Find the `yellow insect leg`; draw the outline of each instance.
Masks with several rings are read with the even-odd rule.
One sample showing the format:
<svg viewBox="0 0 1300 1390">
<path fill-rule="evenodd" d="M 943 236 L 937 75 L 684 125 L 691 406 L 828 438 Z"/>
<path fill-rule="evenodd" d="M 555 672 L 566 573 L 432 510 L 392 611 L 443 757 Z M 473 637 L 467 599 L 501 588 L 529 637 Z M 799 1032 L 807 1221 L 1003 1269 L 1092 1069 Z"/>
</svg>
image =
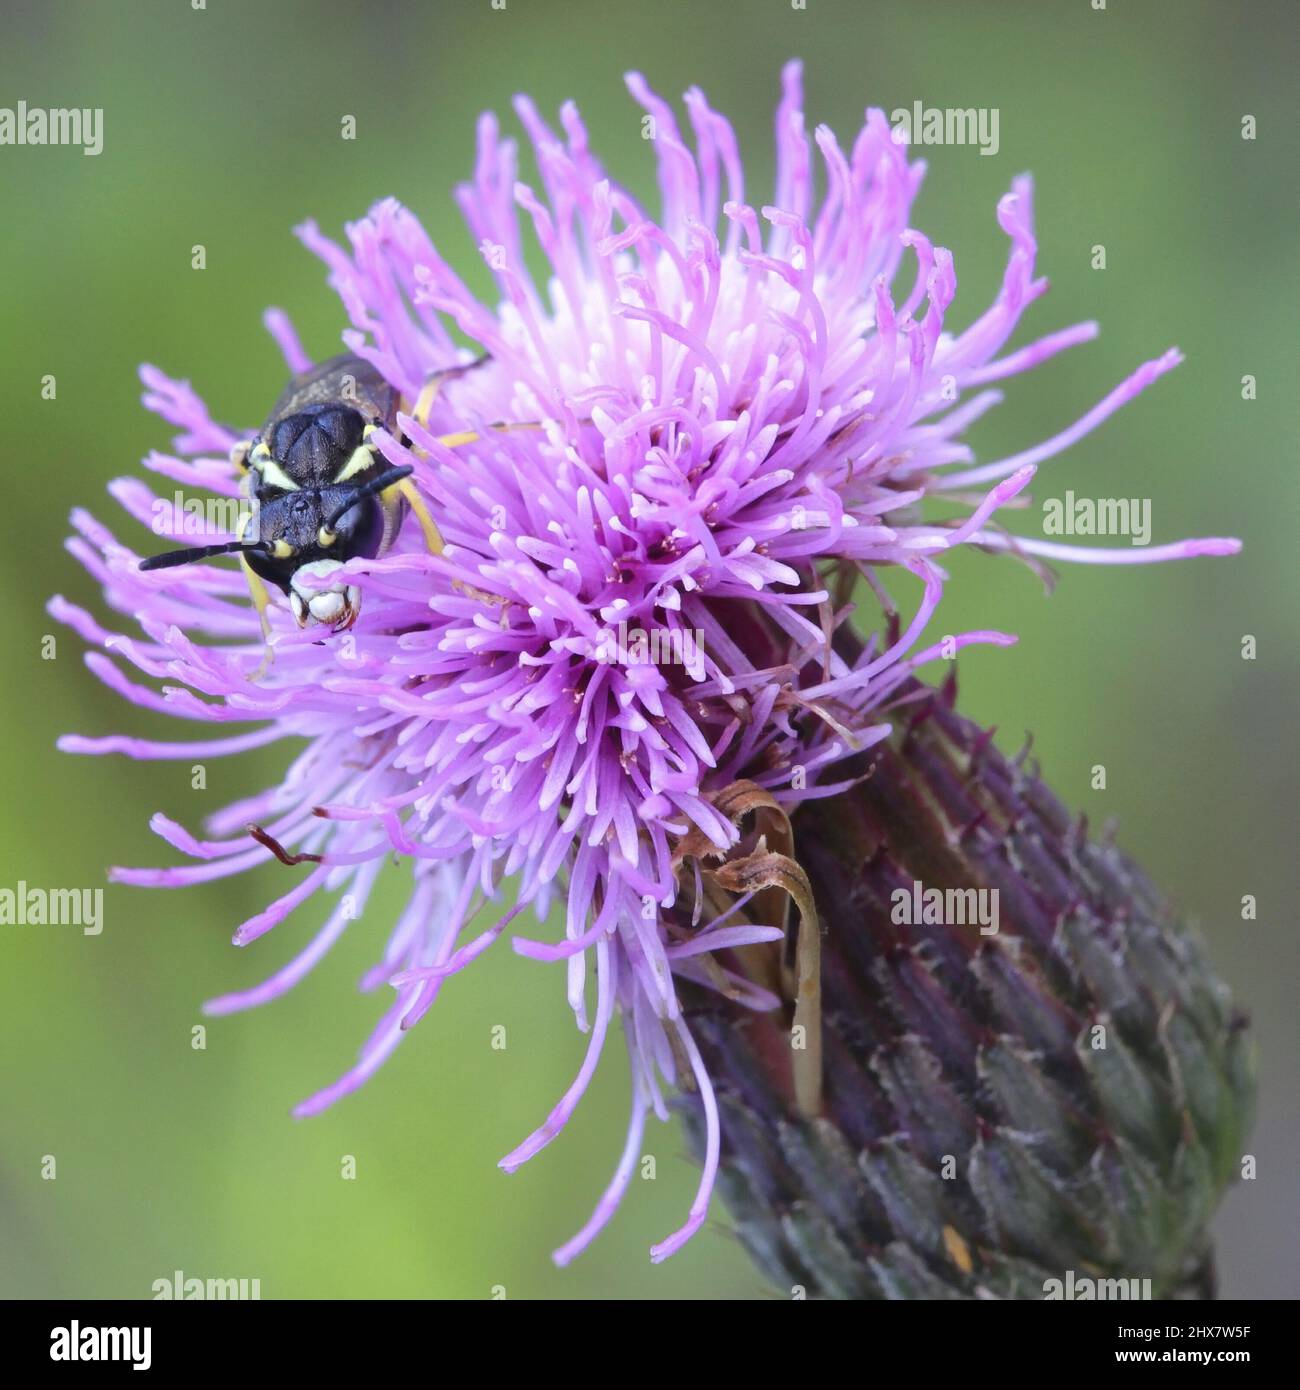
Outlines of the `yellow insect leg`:
<svg viewBox="0 0 1300 1390">
<path fill-rule="evenodd" d="M 417 489 L 409 478 L 404 478 L 380 495 L 383 500 L 394 494 L 401 494 L 415 514 L 421 526 L 430 553 L 436 555 L 442 553 L 444 546 L 442 538 Z M 490 605 L 504 605 L 506 601 L 501 596 L 490 594 L 468 585 L 459 580 L 454 580 L 453 587 L 473 598 Z"/>
<path fill-rule="evenodd" d="M 477 442 L 482 438 L 478 431 L 464 431 L 438 437 L 437 442 L 445 447 L 454 448 Z M 531 421 L 527 422 L 506 422 L 494 424 L 489 427 L 492 432 L 509 432 L 519 430 L 539 430 L 544 427 L 540 422 Z"/>
<path fill-rule="evenodd" d="M 414 417 L 423 427 L 427 426 L 433 406 L 444 382 L 467 373 L 490 360 L 490 354 L 485 354 L 470 362 L 443 369 L 432 374 L 423 385 L 412 413 Z"/>
<path fill-rule="evenodd" d="M 444 545 L 441 535 L 418 490 L 408 476 L 395 484 L 393 489 L 403 497 L 415 515 L 422 529 L 428 550 L 433 555 L 441 554 L 444 549 Z"/>
<path fill-rule="evenodd" d="M 410 506 L 420 523 L 430 554 L 441 554 L 445 545 L 438 529 L 410 477 L 394 485 L 394 489 L 400 493 Z M 475 442 L 481 437 L 478 432 L 468 431 L 439 437 L 437 442 L 449 448 Z M 492 430 L 541 429 L 541 425 L 535 422 L 493 425 Z"/>
<path fill-rule="evenodd" d="M 268 613 L 270 602 L 270 595 L 263 580 L 252 570 L 246 557 L 241 553 L 240 558 L 241 565 L 255 610 L 258 615 L 264 639 L 265 650 L 261 664 L 247 677 L 251 681 L 257 682 L 266 674 L 272 664 L 274 653 L 271 643 L 271 628 Z"/>
</svg>

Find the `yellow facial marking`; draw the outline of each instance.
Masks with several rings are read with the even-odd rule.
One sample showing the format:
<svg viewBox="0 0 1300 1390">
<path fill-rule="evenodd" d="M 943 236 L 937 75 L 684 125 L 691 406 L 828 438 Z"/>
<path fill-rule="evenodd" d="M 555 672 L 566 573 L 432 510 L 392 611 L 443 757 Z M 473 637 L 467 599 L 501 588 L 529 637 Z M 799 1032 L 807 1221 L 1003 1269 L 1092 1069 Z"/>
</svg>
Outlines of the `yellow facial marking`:
<svg viewBox="0 0 1300 1390">
<path fill-rule="evenodd" d="M 268 455 L 262 456 L 257 450 L 250 457 L 250 466 L 255 468 L 264 484 L 287 491 L 299 491 L 299 485 L 285 473 L 282 467 Z"/>
<path fill-rule="evenodd" d="M 333 481 L 337 484 L 344 482 L 373 466 L 376 462 L 376 455 L 373 449 L 363 443 L 354 452 L 342 470 Z"/>
</svg>

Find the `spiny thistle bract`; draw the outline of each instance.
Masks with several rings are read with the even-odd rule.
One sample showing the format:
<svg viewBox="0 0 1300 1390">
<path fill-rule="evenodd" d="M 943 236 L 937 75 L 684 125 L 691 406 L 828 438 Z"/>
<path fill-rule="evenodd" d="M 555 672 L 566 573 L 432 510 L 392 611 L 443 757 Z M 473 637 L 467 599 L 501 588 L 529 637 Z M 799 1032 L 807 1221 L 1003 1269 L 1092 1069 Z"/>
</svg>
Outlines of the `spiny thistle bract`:
<svg viewBox="0 0 1300 1390">
<path fill-rule="evenodd" d="M 473 179 L 457 195 L 500 297 L 495 307 L 475 296 L 404 208 L 387 200 L 349 229 L 346 249 L 303 227 L 352 321 L 342 340 L 404 394 L 409 409 L 376 438 L 388 463 L 408 467 L 448 546 L 430 555 L 413 523 L 379 559 L 349 561 L 342 574 L 365 598 L 354 630 L 325 640 L 273 605 L 274 665 L 256 680 L 262 637 L 239 574 L 219 563 L 142 573 L 137 551 L 80 509 L 70 547 L 140 634 L 124 635 L 60 598 L 51 610 L 88 640 L 91 672 L 134 704 L 206 726 L 257 725 L 192 741 L 68 736 L 66 750 L 187 761 L 280 746 L 297 753 L 281 781 L 209 817 L 206 839 L 160 814 L 152 828 L 192 864 L 114 870 L 117 882 L 160 887 L 214 882 L 279 857 L 300 866 L 286 892 L 234 933 L 247 946 L 327 893 L 343 895 L 312 940 L 260 986 L 211 1001 L 217 1015 L 271 1001 L 298 984 L 345 930 L 374 931 L 366 899 L 393 851 L 407 862 L 411 895 L 361 987 L 396 991 L 355 1065 L 297 1108 L 315 1114 L 367 1081 L 456 973 L 499 940 L 526 907 L 541 921 L 558 900 L 562 939 L 511 938 L 514 949 L 566 975 L 569 1004 L 591 1043 L 578 1077 L 536 1130 L 501 1163 L 512 1170 L 555 1139 L 580 1101 L 618 1015 L 632 1062 L 631 1154 L 649 1112 L 668 1118 L 666 1091 L 686 1083 L 706 1099 L 706 1160 L 686 1223 L 651 1251 L 656 1260 L 677 1250 L 705 1220 L 721 1140 L 709 1071 L 681 1011 L 680 981 L 716 989 L 760 1012 L 784 998 L 750 976 L 742 953 L 783 935 L 743 902 L 722 920 L 700 916 L 700 864 L 735 852 L 743 831 L 718 803 L 738 784 L 758 786 L 783 813 L 851 786 L 844 764 L 888 735 L 882 712 L 913 670 L 941 650 L 1013 639 L 984 630 L 925 645 L 921 635 L 942 594 L 942 553 L 962 543 L 1015 553 L 1035 564 L 1066 556 L 1129 562 L 1232 552 L 1235 541 L 1209 540 L 1121 551 L 1081 551 L 1002 531 L 993 514 L 1026 487 L 1036 467 L 1096 427 L 1179 360 L 1173 349 L 1144 364 L 1060 433 L 1009 458 L 976 464 L 962 432 L 1001 398 L 995 384 L 1095 335 L 1087 322 L 1003 352 L 1024 311 L 1040 294 L 1029 179 L 1018 178 L 996 212 L 1011 249 L 998 297 L 959 334 L 944 327 L 957 288 L 952 256 L 908 225 L 922 171 L 876 110 L 846 150 L 824 126 L 806 135 L 798 65 L 789 65 L 777 117 L 777 183 L 771 204 L 752 203 L 732 127 L 693 89 L 684 100 L 694 141 L 637 75 L 628 86 L 652 121 L 662 206 L 657 217 L 604 173 L 572 104 L 554 132 L 524 98 L 516 108 L 533 146 L 540 186 L 518 182 L 515 147 L 483 116 Z M 179 430 L 172 453 L 151 453 L 145 465 L 174 484 L 234 501 L 240 485 L 226 454 L 242 434 L 213 421 L 190 385 L 145 368 L 146 404 Z M 828 572 L 860 579 L 889 614 L 891 574 L 918 593 L 900 630 L 847 661 L 829 643 L 851 608 Z M 608 1220 L 631 1174 L 626 1156 L 590 1221 L 555 1256 L 569 1260 Z M 491 361 L 449 383 L 422 420 L 410 415 L 430 373 L 485 352 Z M 159 499 L 137 478 L 110 487 L 135 523 L 156 521 Z M 627 634 L 691 639 L 692 661 L 647 660 Z M 753 901 L 768 903 L 799 865 L 788 856 L 752 878 Z M 285 316 L 267 319 L 294 372 L 310 363 Z M 968 509 L 959 521 L 927 519 L 922 504 L 935 495 Z M 815 933 L 803 932 L 803 985 L 815 992 Z M 233 538 L 189 529 L 163 533 L 188 545 Z M 816 1105 L 817 1066 L 800 1068 L 805 1107 Z M 525 249 L 548 262 L 545 286 L 530 275 Z M 464 943 L 461 933 L 486 908 L 492 924 Z M 438 437 L 465 429 L 481 438 L 453 449 Z"/>
<path fill-rule="evenodd" d="M 825 928 L 821 954 L 825 1087 L 821 1114 L 808 1119 L 797 1112 L 779 1017 L 756 1015 L 700 990 L 686 999 L 687 1016 L 717 1086 L 724 1138 L 720 1186 L 747 1249 L 775 1284 L 813 1298 L 1061 1298 L 1064 1287 L 1117 1279 L 1156 1298 L 1209 1296 L 1215 1285 L 1207 1225 L 1225 1187 L 1239 1174 L 1254 1092 L 1252 1048 L 1244 1019 L 1204 960 L 1202 948 L 1107 834 L 1091 838 L 1085 820 L 1072 820 L 1022 755 L 1009 761 L 985 732 L 955 712 L 951 682 L 940 693 L 914 687 L 889 741 L 858 760 L 862 781 L 852 790 L 802 808 L 794 819 L 797 843 Z M 935 892 L 962 894 L 955 913 L 921 915 L 912 904 Z M 973 911 L 972 893 L 995 905 L 994 913 Z"/>
</svg>

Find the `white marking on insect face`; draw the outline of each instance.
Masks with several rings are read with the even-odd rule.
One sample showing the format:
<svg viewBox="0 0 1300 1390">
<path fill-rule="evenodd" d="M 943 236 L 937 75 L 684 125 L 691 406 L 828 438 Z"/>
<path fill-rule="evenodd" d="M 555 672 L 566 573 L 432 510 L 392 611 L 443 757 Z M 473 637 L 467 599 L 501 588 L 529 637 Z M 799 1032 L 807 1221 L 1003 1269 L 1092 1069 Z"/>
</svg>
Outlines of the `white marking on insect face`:
<svg viewBox="0 0 1300 1390">
<path fill-rule="evenodd" d="M 333 560 L 317 560 L 299 567 L 291 582 L 291 602 L 295 617 L 301 627 L 311 621 L 335 627 L 350 627 L 355 620 L 360 608 L 360 591 L 356 586 L 337 583 L 328 584 L 324 587 L 309 587 L 298 582 L 303 578 L 326 580 L 343 566 L 341 562 Z"/>
<path fill-rule="evenodd" d="M 346 606 L 345 593 L 341 590 L 322 590 L 313 595 L 307 607 L 312 617 L 321 623 L 332 624 L 341 617 Z"/>
</svg>

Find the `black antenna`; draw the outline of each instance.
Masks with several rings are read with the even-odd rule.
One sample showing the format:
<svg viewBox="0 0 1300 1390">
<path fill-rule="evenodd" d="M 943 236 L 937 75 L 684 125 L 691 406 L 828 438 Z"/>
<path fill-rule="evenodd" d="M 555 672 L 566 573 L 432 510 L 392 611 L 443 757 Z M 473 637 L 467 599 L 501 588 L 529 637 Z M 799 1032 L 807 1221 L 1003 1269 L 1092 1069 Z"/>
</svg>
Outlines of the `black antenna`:
<svg viewBox="0 0 1300 1390">
<path fill-rule="evenodd" d="M 412 466 L 393 466 L 357 488 L 346 502 L 337 507 L 324 523 L 325 529 L 332 530 L 336 522 L 349 510 L 367 497 L 375 495 L 410 475 L 413 471 Z"/>
<path fill-rule="evenodd" d="M 262 542 L 248 543 L 236 541 L 219 544 L 178 550 L 146 558 L 140 561 L 138 568 L 142 571 L 147 571 L 177 567 L 211 557 L 242 551 L 268 553 L 268 547 Z"/>
</svg>

